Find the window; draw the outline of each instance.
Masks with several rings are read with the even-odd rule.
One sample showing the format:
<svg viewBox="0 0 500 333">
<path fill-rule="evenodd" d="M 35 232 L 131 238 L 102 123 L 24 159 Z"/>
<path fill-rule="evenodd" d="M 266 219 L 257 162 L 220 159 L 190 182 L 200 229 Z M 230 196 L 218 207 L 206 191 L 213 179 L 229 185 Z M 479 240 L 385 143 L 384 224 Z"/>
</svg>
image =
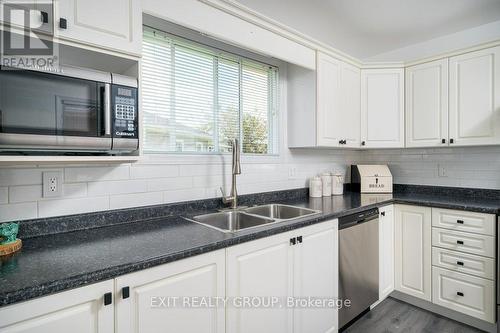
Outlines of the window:
<svg viewBox="0 0 500 333">
<path fill-rule="evenodd" d="M 142 67 L 142 104 L 144 136 L 143 141 L 145 151 L 152 153 L 224 153 L 230 151 L 230 141 L 239 136 L 242 143 L 242 152 L 249 154 L 276 154 L 278 150 L 277 110 L 278 80 L 278 68 L 270 65 L 225 52 L 157 30 L 145 27 L 144 31 Z"/>
</svg>

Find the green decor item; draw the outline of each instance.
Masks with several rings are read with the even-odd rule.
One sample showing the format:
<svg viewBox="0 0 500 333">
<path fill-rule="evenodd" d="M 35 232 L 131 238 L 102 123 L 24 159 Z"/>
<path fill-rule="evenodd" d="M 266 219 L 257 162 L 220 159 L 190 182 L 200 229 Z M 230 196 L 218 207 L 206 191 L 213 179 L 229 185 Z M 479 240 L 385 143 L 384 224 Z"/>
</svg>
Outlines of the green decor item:
<svg viewBox="0 0 500 333">
<path fill-rule="evenodd" d="M 0 245 L 5 245 L 13 243 L 16 241 L 18 232 L 19 230 L 19 224 L 17 223 L 3 223 L 5 224 L 0 224 Z"/>
</svg>

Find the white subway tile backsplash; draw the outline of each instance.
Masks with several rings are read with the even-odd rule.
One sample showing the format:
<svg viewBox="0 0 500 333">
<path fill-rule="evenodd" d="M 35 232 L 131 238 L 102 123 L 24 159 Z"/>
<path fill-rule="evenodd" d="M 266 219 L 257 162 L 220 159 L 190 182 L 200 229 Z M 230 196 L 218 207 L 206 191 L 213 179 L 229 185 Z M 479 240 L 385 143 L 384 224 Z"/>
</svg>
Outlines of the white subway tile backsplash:
<svg viewBox="0 0 500 333">
<path fill-rule="evenodd" d="M 13 222 L 19 220 L 32 219 L 37 217 L 37 202 L 31 202 L 29 203 L 24 203 L 8 204 L 0 205 L 0 222 Z"/>
<path fill-rule="evenodd" d="M 131 194 L 115 195 L 110 197 L 110 209 L 119 209 L 123 208 L 144 206 L 162 204 L 163 202 L 163 192 L 151 192 L 149 193 L 139 193 Z"/>
<path fill-rule="evenodd" d="M 124 180 L 130 178 L 129 170 L 130 170 L 129 166 L 111 166 L 107 167 L 78 167 L 74 168 L 70 167 L 65 169 L 65 182 L 92 182 L 96 181 L 119 180 Z"/>
<path fill-rule="evenodd" d="M 86 197 L 87 195 L 87 183 L 71 183 L 69 184 L 64 184 L 63 187 L 63 194 L 64 198 L 75 198 Z"/>
<path fill-rule="evenodd" d="M 42 169 L 27 169 L 21 168 L 19 169 L 0 169 L 0 186 L 25 185 L 42 184 Z"/>
<path fill-rule="evenodd" d="M 0 204 L 4 204 L 8 203 L 8 188 L 6 187 L 1 187 L 0 190 Z"/>
<path fill-rule="evenodd" d="M 130 179 L 145 179 L 160 178 L 175 177 L 179 176 L 179 165 L 133 165 L 130 169 Z"/>
<path fill-rule="evenodd" d="M 146 181 L 142 180 L 124 180 L 122 181 L 113 181 L 91 182 L 88 183 L 88 195 L 91 196 L 107 195 L 120 194 L 134 193 L 147 192 L 147 185 Z"/>
<path fill-rule="evenodd" d="M 163 203 L 170 203 L 186 201 L 199 200 L 214 197 L 207 193 L 205 189 L 201 188 L 191 188 L 193 189 L 188 189 L 168 191 L 163 192 Z"/>
<path fill-rule="evenodd" d="M 193 179 L 190 177 L 176 177 L 174 178 L 161 178 L 147 181 L 147 188 L 148 192 L 165 191 L 180 189 L 187 189 L 193 187 Z"/>
<path fill-rule="evenodd" d="M 31 202 L 36 201 L 42 199 L 42 185 L 25 185 L 23 186 L 11 186 L 9 189 L 9 203 Z"/>
<path fill-rule="evenodd" d="M 38 213 L 39 217 L 48 217 L 83 213 L 107 210 L 110 208 L 109 201 L 109 197 L 103 196 L 97 197 L 80 198 L 70 199 L 44 200 L 38 202 Z"/>
</svg>

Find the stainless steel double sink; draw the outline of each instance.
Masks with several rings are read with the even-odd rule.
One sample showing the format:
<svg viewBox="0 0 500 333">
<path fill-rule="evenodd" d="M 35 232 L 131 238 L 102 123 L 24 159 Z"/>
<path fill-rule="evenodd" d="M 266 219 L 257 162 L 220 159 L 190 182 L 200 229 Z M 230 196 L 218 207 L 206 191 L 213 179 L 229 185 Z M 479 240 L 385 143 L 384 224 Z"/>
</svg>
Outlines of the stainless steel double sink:
<svg viewBox="0 0 500 333">
<path fill-rule="evenodd" d="M 243 208 L 238 210 L 234 210 L 196 216 L 188 220 L 225 232 L 234 232 L 246 229 L 253 228 L 279 222 L 291 220 L 320 213 L 320 211 L 294 206 L 279 204 L 268 204 L 266 205 L 256 206 L 248 208 Z"/>
</svg>

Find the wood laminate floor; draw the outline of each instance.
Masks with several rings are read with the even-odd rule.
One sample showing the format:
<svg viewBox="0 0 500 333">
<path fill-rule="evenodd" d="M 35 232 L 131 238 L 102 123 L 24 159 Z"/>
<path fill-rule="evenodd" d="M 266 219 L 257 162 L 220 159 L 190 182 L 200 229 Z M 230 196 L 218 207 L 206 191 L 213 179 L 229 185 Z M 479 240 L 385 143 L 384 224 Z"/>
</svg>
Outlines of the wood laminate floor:
<svg viewBox="0 0 500 333">
<path fill-rule="evenodd" d="M 397 333 L 401 332 L 410 333 L 418 333 L 422 332 L 431 333 L 478 333 L 482 331 L 422 309 L 392 298 L 388 298 L 377 306 L 344 331 L 346 333 Z"/>
</svg>

